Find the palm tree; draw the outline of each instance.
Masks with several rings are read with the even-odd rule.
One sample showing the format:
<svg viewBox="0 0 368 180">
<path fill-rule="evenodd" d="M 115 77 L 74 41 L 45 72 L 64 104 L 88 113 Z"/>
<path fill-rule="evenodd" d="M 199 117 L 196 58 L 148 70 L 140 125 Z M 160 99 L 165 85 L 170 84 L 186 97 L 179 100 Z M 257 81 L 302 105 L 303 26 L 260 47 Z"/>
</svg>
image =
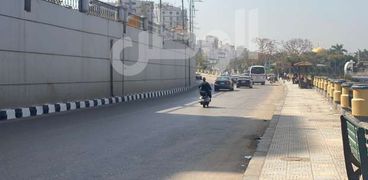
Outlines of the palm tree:
<svg viewBox="0 0 368 180">
<path fill-rule="evenodd" d="M 334 75 L 337 76 L 342 74 L 343 70 L 343 66 L 346 60 L 345 52 L 346 54 L 347 52 L 347 50 L 343 48 L 343 44 L 335 44 L 337 45 L 332 45 L 329 51 L 330 53 L 328 57 L 331 61 L 330 62 L 330 68 L 332 68 L 333 72 Z"/>
<path fill-rule="evenodd" d="M 364 50 L 358 50 L 358 51 L 354 53 L 354 57 L 357 59 L 361 60 L 362 61 L 368 61 L 368 50 L 366 49 L 362 49 Z"/>
<path fill-rule="evenodd" d="M 343 44 L 335 44 L 337 45 L 332 45 L 330 49 L 331 52 L 336 54 L 343 55 L 347 52 L 347 50 L 343 48 Z"/>
</svg>

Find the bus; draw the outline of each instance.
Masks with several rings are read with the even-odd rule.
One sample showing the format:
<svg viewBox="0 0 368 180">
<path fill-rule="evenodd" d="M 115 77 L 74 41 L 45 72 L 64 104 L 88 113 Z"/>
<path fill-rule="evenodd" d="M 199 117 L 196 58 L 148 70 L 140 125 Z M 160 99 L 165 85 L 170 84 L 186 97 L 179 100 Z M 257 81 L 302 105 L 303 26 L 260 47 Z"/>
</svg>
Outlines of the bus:
<svg viewBox="0 0 368 180">
<path fill-rule="evenodd" d="M 260 65 L 254 65 L 249 68 L 249 74 L 250 76 L 253 80 L 253 84 L 256 83 L 260 83 L 261 85 L 265 85 L 265 84 L 267 77 L 265 67 Z"/>
</svg>

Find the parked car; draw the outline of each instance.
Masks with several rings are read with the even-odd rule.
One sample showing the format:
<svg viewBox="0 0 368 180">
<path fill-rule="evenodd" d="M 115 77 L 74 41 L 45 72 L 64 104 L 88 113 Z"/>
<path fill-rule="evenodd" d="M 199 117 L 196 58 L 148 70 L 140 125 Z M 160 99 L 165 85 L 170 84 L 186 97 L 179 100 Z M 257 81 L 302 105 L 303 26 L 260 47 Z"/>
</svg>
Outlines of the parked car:
<svg viewBox="0 0 368 180">
<path fill-rule="evenodd" d="M 232 74 L 231 79 L 233 82 L 233 83 L 237 83 L 239 76 L 237 75 L 233 75 Z"/>
<path fill-rule="evenodd" d="M 221 89 L 227 89 L 233 91 L 234 89 L 234 84 L 230 77 L 228 76 L 218 76 L 216 80 L 214 85 L 214 89 L 215 91 L 219 91 Z"/>
<path fill-rule="evenodd" d="M 253 88 L 253 82 L 250 76 L 240 76 L 238 79 L 237 84 L 237 88 L 244 86 L 246 87 Z"/>
<path fill-rule="evenodd" d="M 197 73 L 195 77 L 197 81 L 198 80 L 202 80 L 202 75 L 198 73 Z"/>
</svg>

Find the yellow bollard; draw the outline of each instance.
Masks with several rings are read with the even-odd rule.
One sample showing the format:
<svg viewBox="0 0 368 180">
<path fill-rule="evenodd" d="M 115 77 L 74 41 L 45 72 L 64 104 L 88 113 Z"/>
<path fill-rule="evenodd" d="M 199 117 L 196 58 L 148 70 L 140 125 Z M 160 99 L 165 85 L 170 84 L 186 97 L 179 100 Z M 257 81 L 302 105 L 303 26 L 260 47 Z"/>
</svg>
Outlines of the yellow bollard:
<svg viewBox="0 0 368 180">
<path fill-rule="evenodd" d="M 333 79 L 331 79 L 330 86 L 329 96 L 332 100 L 333 98 L 334 92 L 334 88 L 335 84 Z"/>
<path fill-rule="evenodd" d="M 318 83 L 319 77 L 314 77 L 314 86 L 317 90 L 318 88 Z"/>
<path fill-rule="evenodd" d="M 322 92 L 323 90 L 323 89 L 325 77 L 324 77 L 320 79 L 319 82 L 319 87 L 321 90 Z"/>
<path fill-rule="evenodd" d="M 316 80 L 316 85 L 317 89 L 320 89 L 319 83 L 321 78 L 322 77 L 318 77 Z"/>
<path fill-rule="evenodd" d="M 333 102 L 337 103 L 338 104 L 340 103 L 342 91 L 342 86 L 340 85 L 346 81 L 344 80 L 335 80 L 334 85 L 333 98 Z"/>
<path fill-rule="evenodd" d="M 321 77 L 319 80 L 319 88 L 321 91 L 322 92 L 323 91 L 323 87 L 324 77 Z"/>
<path fill-rule="evenodd" d="M 328 79 L 327 82 L 327 88 L 326 97 L 330 97 L 331 81 L 331 79 Z"/>
<path fill-rule="evenodd" d="M 346 82 L 341 85 L 342 87 L 342 93 L 340 97 L 340 102 L 341 108 L 345 109 L 349 109 L 350 108 L 350 104 L 351 104 L 349 95 L 350 93 L 350 89 L 353 84 L 354 83 L 348 82 Z"/>
<path fill-rule="evenodd" d="M 323 90 L 323 86 L 324 78 L 321 78 L 319 81 L 319 86 L 320 90 Z"/>
<path fill-rule="evenodd" d="M 362 84 L 358 85 L 354 85 L 352 86 L 353 92 L 352 107 L 352 114 L 353 116 L 366 117 L 368 116 L 368 84 Z"/>
<path fill-rule="evenodd" d="M 323 85 L 323 89 L 325 92 L 326 94 L 327 92 L 328 84 L 328 80 L 327 77 L 324 81 Z"/>
<path fill-rule="evenodd" d="M 319 81 L 320 77 L 317 77 L 316 79 L 315 86 L 318 90 L 319 87 Z"/>
</svg>

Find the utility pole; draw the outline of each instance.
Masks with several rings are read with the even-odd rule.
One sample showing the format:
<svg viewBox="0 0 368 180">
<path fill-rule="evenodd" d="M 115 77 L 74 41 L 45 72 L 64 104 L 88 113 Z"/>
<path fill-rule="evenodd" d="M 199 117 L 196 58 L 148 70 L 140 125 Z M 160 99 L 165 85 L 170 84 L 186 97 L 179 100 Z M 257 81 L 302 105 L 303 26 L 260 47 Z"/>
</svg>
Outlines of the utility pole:
<svg viewBox="0 0 368 180">
<path fill-rule="evenodd" d="M 201 0 L 188 0 L 189 2 L 189 11 L 190 11 L 189 15 L 190 13 L 189 17 L 190 25 L 189 31 L 192 35 L 194 32 L 194 22 L 195 12 L 197 11 L 195 7 L 195 3 L 202 2 L 204 1 Z"/>
<path fill-rule="evenodd" d="M 182 20 L 183 20 L 182 24 L 183 28 L 182 26 L 183 34 L 184 34 L 185 27 L 184 29 L 185 25 L 185 21 L 184 8 L 184 0 L 182 0 Z"/>
<path fill-rule="evenodd" d="M 162 31 L 163 27 L 163 23 L 162 20 L 163 22 L 162 11 L 162 0 L 160 0 L 159 3 L 159 9 L 160 13 L 159 11 L 160 19 L 159 18 L 160 26 L 160 34 L 161 34 L 163 30 Z"/>
<path fill-rule="evenodd" d="M 189 32 L 192 33 L 192 13 L 193 15 L 192 10 L 193 0 L 189 0 Z"/>
</svg>

